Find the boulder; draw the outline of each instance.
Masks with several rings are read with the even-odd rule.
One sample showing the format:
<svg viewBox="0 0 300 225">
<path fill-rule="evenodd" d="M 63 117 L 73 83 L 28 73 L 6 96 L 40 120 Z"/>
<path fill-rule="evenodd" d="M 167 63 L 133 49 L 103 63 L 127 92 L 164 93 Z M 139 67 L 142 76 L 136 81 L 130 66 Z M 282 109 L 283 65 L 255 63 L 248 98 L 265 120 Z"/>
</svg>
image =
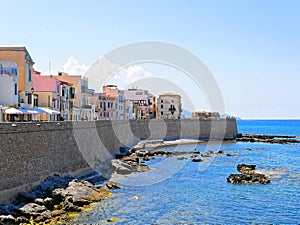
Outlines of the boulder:
<svg viewBox="0 0 300 225">
<path fill-rule="evenodd" d="M 16 218 L 16 223 L 19 224 L 23 224 L 21 223 L 28 224 L 29 223 L 29 219 L 27 219 L 27 218 L 23 216 L 20 216 Z"/>
<path fill-rule="evenodd" d="M 108 181 L 107 183 L 106 181 L 106 187 L 109 189 L 121 189 L 121 188 L 117 183 L 112 181 Z"/>
<path fill-rule="evenodd" d="M 132 173 L 134 171 L 134 167 L 126 163 L 121 161 L 121 160 L 114 159 L 111 163 L 112 163 L 112 167 L 113 167 L 115 172 L 118 174 L 124 175 Z"/>
<path fill-rule="evenodd" d="M 254 173 L 252 174 L 232 174 L 227 178 L 227 182 L 234 184 L 269 184 L 270 182 L 270 180 L 263 174 Z"/>
<path fill-rule="evenodd" d="M 268 184 L 271 182 L 267 177 L 266 175 L 258 173 L 255 172 L 256 165 L 240 164 L 238 164 L 237 166 L 237 170 L 242 173 L 240 174 L 232 174 L 227 178 L 227 182 L 233 184 Z"/>
<path fill-rule="evenodd" d="M 53 189 L 52 194 L 53 203 L 54 205 L 58 204 L 63 201 L 64 195 L 64 189 L 60 188 L 58 188 L 54 190 Z"/>
<path fill-rule="evenodd" d="M 200 158 L 194 158 L 193 157 L 192 162 L 199 162 L 204 161 Z"/>
<path fill-rule="evenodd" d="M 44 199 L 40 198 L 38 198 L 34 200 L 34 204 L 35 203 L 39 205 L 44 205 Z"/>
<path fill-rule="evenodd" d="M 253 173 L 255 171 L 256 165 L 242 164 L 238 164 L 237 166 L 237 170 L 242 173 Z"/>
<path fill-rule="evenodd" d="M 44 202 L 44 204 L 48 209 L 53 210 L 54 208 L 54 202 L 52 198 L 48 197 L 43 200 Z"/>
<path fill-rule="evenodd" d="M 185 157 L 180 157 L 176 158 L 176 160 L 187 160 L 187 158 Z"/>
<path fill-rule="evenodd" d="M 47 211 L 47 208 L 45 206 L 36 204 L 37 203 L 29 203 L 18 209 L 18 213 L 22 216 L 26 217 L 27 218 L 33 217 L 34 218 L 38 217 L 38 216 Z"/>
<path fill-rule="evenodd" d="M 146 172 L 150 170 L 150 169 L 147 165 L 139 164 L 138 164 L 136 168 L 136 172 Z"/>
<path fill-rule="evenodd" d="M 0 225 L 1 223 L 3 224 L 8 225 L 12 225 L 19 224 L 15 221 L 17 220 L 11 215 L 0 215 Z"/>
<path fill-rule="evenodd" d="M 211 157 L 212 153 L 210 152 L 205 152 L 200 155 L 203 157 Z"/>
<path fill-rule="evenodd" d="M 109 191 L 104 189 L 105 188 L 99 189 L 94 187 L 94 185 L 86 181 L 79 181 L 75 179 L 74 180 L 70 182 L 68 187 L 63 191 L 62 195 L 65 200 L 68 195 L 68 200 L 66 201 L 72 203 L 76 206 L 80 207 L 88 204 L 95 201 L 99 201 L 100 200 L 111 196 L 113 194 Z"/>
</svg>

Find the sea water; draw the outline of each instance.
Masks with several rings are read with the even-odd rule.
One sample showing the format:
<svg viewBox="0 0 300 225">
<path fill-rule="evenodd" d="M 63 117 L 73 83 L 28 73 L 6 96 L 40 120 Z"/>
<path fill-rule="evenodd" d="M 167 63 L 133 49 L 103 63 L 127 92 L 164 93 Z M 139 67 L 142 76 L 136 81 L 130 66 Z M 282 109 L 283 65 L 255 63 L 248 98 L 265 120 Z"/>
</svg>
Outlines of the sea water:
<svg viewBox="0 0 300 225">
<path fill-rule="evenodd" d="M 198 150 L 202 153 L 210 148 L 222 150 L 234 156 L 219 155 L 211 158 L 205 158 L 204 162 L 196 163 L 189 160 L 176 160 L 176 157 L 166 158 L 157 158 L 148 162 L 151 172 L 128 175 L 130 176 L 115 178 L 123 188 L 114 192 L 114 197 L 96 203 L 91 209 L 79 215 L 78 220 L 72 224 L 105 224 L 105 220 L 111 218 L 118 218 L 117 224 L 300 224 L 300 145 L 296 144 L 281 145 L 277 144 L 253 143 L 225 143 L 220 146 L 209 146 L 205 144 L 176 146 L 164 148 L 165 151 L 175 151 L 179 150 L 190 151 Z M 290 121 L 253 120 L 249 121 L 238 121 L 238 128 L 240 133 L 295 135 L 300 135 L 300 121 Z M 226 182 L 226 178 L 232 173 L 237 173 L 236 168 L 238 163 L 257 164 L 257 169 L 271 176 L 271 184 L 265 185 L 254 184 L 242 185 L 234 185 Z"/>
</svg>

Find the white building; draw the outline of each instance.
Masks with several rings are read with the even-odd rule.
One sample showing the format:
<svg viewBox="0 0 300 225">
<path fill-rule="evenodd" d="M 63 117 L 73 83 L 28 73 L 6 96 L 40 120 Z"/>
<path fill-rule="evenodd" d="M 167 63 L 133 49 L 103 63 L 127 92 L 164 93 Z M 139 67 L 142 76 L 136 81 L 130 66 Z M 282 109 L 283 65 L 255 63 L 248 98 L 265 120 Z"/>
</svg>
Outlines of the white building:
<svg viewBox="0 0 300 225">
<path fill-rule="evenodd" d="M 18 105 L 18 68 L 15 62 L 2 60 L 1 62 L 0 60 L 0 92 L 1 90 L 0 99 L 0 105 L 7 106 L 12 106 L 17 107 Z"/>
<path fill-rule="evenodd" d="M 181 96 L 176 94 L 170 93 L 164 93 L 166 94 L 159 95 L 159 97 L 157 100 L 157 116 L 158 118 L 169 119 L 180 119 L 181 117 L 182 108 L 181 107 Z"/>
</svg>

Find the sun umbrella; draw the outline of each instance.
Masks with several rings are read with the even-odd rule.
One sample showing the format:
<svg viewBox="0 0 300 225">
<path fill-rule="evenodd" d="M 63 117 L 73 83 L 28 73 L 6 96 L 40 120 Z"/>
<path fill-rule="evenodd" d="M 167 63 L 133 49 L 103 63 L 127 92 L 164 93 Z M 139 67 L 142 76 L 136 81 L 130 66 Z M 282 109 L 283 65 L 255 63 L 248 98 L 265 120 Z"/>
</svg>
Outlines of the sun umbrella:
<svg viewBox="0 0 300 225">
<path fill-rule="evenodd" d="M 14 108 L 9 108 L 10 109 L 6 109 L 4 112 L 4 113 L 9 114 L 23 114 L 22 111 L 19 110 Z"/>
</svg>

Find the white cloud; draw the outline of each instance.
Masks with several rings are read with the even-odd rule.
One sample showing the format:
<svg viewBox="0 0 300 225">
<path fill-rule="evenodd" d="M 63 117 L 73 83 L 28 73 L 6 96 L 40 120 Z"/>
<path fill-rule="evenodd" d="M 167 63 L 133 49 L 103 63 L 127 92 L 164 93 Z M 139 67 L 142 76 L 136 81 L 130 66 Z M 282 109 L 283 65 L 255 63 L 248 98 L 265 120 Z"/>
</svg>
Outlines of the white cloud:
<svg viewBox="0 0 300 225">
<path fill-rule="evenodd" d="M 149 71 L 145 71 L 143 67 L 135 65 L 131 65 L 127 67 L 122 67 L 109 61 L 104 56 L 100 56 L 97 62 L 90 66 L 86 73 L 89 80 L 89 87 L 98 91 L 100 90 L 102 86 L 108 84 L 112 84 L 117 85 L 120 89 L 124 89 L 129 86 L 134 82 L 141 79 L 148 78 L 153 76 Z"/>
<path fill-rule="evenodd" d="M 65 72 L 71 75 L 84 75 L 88 69 L 89 67 L 83 64 L 80 64 L 77 59 L 76 60 L 73 56 L 69 56 L 71 57 L 68 57 L 67 61 L 64 65 L 63 68 L 63 72 Z"/>
<path fill-rule="evenodd" d="M 109 79 L 105 82 L 108 84 L 113 84 L 117 85 L 121 88 L 123 89 L 129 86 L 135 82 L 139 80 L 140 80 L 154 76 L 149 72 L 144 70 L 144 68 L 140 66 L 135 65 L 131 65 L 130 67 L 124 68 L 120 70 Z"/>
</svg>

